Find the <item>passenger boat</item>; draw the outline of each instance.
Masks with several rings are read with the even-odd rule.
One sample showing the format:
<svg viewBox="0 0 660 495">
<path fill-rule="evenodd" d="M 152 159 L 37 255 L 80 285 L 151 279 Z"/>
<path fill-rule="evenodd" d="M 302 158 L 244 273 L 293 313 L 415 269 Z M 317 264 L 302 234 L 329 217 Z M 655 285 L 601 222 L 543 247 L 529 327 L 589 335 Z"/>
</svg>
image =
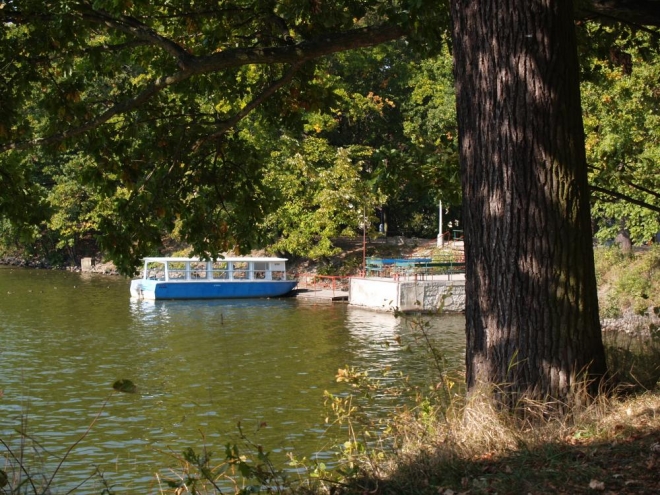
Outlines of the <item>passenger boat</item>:
<svg viewBox="0 0 660 495">
<path fill-rule="evenodd" d="M 142 278 L 131 280 L 130 291 L 132 297 L 142 299 L 210 299 L 233 298 L 263 298 L 285 296 L 297 286 L 297 281 L 287 279 L 286 258 L 260 257 L 227 257 L 213 261 L 206 261 L 195 258 L 171 257 L 148 257 L 143 260 Z"/>
</svg>

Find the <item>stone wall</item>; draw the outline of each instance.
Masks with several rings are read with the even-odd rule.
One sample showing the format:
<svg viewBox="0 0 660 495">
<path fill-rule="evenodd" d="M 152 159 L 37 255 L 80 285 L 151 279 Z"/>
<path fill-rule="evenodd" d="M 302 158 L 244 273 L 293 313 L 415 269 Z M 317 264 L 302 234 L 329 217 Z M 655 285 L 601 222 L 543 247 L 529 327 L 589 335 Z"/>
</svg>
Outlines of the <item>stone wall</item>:
<svg viewBox="0 0 660 495">
<path fill-rule="evenodd" d="M 435 312 L 440 310 L 451 312 L 463 312 L 465 309 L 465 286 L 463 281 L 422 281 L 418 282 L 400 282 L 399 310 L 404 311 L 412 311 Z"/>
</svg>

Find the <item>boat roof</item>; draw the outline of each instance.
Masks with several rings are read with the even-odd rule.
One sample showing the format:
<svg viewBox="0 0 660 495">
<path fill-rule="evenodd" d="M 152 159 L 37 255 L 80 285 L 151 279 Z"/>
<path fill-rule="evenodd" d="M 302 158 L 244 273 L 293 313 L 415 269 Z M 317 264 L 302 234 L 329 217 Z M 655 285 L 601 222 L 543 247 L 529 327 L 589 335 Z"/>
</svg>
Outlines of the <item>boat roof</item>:
<svg viewBox="0 0 660 495">
<path fill-rule="evenodd" d="M 245 262 L 282 262 L 287 261 L 287 258 L 269 257 L 225 257 L 223 258 L 219 258 L 214 261 L 221 262 L 226 262 L 224 261 L 234 262 L 238 261 Z M 162 263 L 167 262 L 181 262 L 204 261 L 208 261 L 195 257 L 145 257 L 142 262 L 158 262 Z"/>
</svg>

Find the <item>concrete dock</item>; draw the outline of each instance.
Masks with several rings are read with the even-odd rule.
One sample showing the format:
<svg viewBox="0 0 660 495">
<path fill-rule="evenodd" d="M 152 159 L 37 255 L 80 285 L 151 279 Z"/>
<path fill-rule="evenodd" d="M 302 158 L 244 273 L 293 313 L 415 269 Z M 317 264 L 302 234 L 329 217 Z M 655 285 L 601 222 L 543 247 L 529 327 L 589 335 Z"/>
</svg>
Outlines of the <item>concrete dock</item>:
<svg viewBox="0 0 660 495">
<path fill-rule="evenodd" d="M 350 279 L 349 300 L 350 305 L 388 312 L 400 311 L 405 312 L 436 312 L 440 311 L 453 312 L 463 312 L 465 308 L 465 281 L 464 274 L 453 274 L 451 275 L 436 275 L 421 277 L 394 278 L 378 277 L 354 277 Z"/>
<path fill-rule="evenodd" d="M 417 275 L 390 277 L 341 277 L 341 283 L 334 279 L 329 283 L 319 283 L 317 278 L 302 279 L 294 294 L 296 298 L 314 302 L 343 302 L 353 306 L 384 312 L 423 312 L 432 313 L 440 311 L 451 312 L 465 312 L 465 278 L 463 273 L 456 274 Z"/>
</svg>

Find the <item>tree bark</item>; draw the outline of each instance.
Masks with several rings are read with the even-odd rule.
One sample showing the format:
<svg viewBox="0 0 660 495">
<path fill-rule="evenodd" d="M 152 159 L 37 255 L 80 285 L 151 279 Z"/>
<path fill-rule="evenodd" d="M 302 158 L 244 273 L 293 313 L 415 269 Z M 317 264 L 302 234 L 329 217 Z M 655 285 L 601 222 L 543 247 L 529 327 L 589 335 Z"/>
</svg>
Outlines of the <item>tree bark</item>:
<svg viewBox="0 0 660 495">
<path fill-rule="evenodd" d="M 482 383 L 496 386 L 498 399 L 511 408 L 521 399 L 570 401 L 576 384 L 585 378 L 590 380 L 592 393 L 606 370 L 599 318 L 590 221 L 588 182 L 579 89 L 577 50 L 571 2 L 550 0 L 452 0 L 453 33 L 467 268 L 466 278 L 467 380 L 470 390 Z"/>
</svg>

